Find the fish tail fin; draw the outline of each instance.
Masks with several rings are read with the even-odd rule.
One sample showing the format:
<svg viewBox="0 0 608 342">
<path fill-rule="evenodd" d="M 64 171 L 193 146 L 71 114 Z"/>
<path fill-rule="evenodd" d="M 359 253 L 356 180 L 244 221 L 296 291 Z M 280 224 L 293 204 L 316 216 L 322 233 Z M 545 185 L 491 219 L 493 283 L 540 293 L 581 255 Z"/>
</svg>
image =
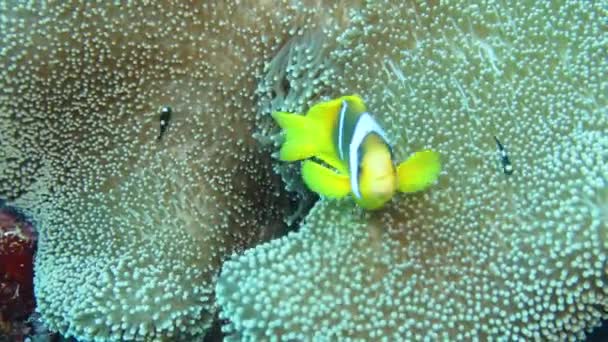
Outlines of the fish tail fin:
<svg viewBox="0 0 608 342">
<path fill-rule="evenodd" d="M 283 161 L 295 161 L 310 158 L 317 152 L 318 146 L 311 137 L 315 135 L 315 126 L 313 121 L 302 115 L 284 112 L 275 112 L 271 115 L 279 125 L 285 132 L 285 140 L 281 148 L 279 158 Z"/>
<path fill-rule="evenodd" d="M 438 177 L 441 170 L 440 153 L 430 150 L 426 150 L 415 153 L 397 167 L 398 183 L 398 190 L 401 192 L 409 193 L 423 190 L 430 186 Z"/>
</svg>

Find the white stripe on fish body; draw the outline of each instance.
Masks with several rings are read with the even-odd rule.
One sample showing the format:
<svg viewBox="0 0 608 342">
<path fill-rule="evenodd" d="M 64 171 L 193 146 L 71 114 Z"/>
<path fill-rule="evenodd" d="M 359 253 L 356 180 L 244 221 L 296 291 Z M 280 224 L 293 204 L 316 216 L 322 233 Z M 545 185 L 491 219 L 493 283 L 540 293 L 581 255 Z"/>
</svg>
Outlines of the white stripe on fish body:
<svg viewBox="0 0 608 342">
<path fill-rule="evenodd" d="M 356 123 L 349 146 L 349 159 L 350 179 L 352 192 L 357 198 L 361 198 L 359 186 L 359 169 L 360 159 L 359 150 L 361 145 L 367 136 L 372 133 L 378 134 L 388 145 L 388 139 L 386 133 L 367 111 L 366 113 L 361 114 Z"/>
<path fill-rule="evenodd" d="M 342 104 L 339 116 L 338 133 L 338 148 L 339 156 L 341 160 L 344 160 L 344 149 L 343 145 L 344 129 L 345 116 L 348 105 L 347 101 L 342 101 Z"/>
</svg>

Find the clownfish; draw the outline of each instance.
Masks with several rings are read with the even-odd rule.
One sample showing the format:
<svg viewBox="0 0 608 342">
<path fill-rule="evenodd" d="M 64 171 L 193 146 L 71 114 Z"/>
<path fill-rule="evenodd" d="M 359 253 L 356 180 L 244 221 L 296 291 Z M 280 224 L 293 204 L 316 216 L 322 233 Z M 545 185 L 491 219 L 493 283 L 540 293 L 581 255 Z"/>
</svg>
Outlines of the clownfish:
<svg viewBox="0 0 608 342">
<path fill-rule="evenodd" d="M 355 94 L 316 104 L 305 115 L 283 112 L 273 112 L 272 116 L 284 131 L 285 139 L 278 154 L 281 161 L 302 161 L 301 171 L 304 182 L 309 189 L 327 198 L 342 198 L 351 194 L 358 205 L 366 209 L 379 209 L 394 196 L 397 191 L 407 193 L 421 191 L 428 187 L 437 179 L 441 169 L 439 153 L 431 150 L 417 152 L 400 164 L 396 165 L 387 134 L 367 110 L 363 100 Z"/>
</svg>

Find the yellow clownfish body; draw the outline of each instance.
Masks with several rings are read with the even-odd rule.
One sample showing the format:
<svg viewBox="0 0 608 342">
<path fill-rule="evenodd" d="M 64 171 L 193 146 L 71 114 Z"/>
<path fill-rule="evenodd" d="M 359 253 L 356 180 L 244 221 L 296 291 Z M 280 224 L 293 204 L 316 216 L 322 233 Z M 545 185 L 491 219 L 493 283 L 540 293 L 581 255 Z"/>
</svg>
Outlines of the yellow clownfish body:
<svg viewBox="0 0 608 342">
<path fill-rule="evenodd" d="M 305 160 L 302 164 L 302 174 L 304 182 L 312 191 L 329 198 L 341 198 L 351 194 L 360 206 L 367 209 L 378 209 L 393 197 L 396 191 L 405 192 L 415 192 L 425 189 L 436 180 L 440 171 L 439 154 L 430 150 L 418 152 L 396 167 L 386 133 L 368 112 L 361 98 L 357 96 L 345 96 L 337 99 L 316 104 L 304 115 L 281 112 L 275 112 L 271 115 L 284 130 L 286 137 L 280 151 L 280 159 L 284 161 Z"/>
</svg>

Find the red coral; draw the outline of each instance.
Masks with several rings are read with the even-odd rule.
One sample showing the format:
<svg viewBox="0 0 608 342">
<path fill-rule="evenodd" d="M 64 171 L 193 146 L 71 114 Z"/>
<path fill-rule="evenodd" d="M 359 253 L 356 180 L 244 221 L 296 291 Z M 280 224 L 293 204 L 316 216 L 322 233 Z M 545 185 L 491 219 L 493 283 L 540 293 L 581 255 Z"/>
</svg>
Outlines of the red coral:
<svg viewBox="0 0 608 342">
<path fill-rule="evenodd" d="M 35 306 L 33 291 L 33 260 L 36 244 L 36 234 L 31 224 L 25 220 L 23 216 L 8 208 L 0 208 L 0 318 L 9 321 L 26 319 L 32 312 Z"/>
</svg>

